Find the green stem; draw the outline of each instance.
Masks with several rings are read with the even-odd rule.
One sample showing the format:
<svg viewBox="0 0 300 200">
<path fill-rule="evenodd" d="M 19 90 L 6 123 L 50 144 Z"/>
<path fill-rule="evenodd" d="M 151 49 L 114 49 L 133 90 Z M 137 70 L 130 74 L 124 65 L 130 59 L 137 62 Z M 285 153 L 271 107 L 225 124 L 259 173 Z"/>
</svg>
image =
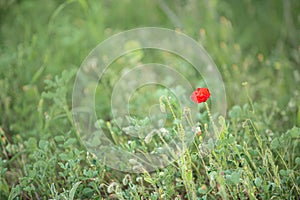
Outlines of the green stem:
<svg viewBox="0 0 300 200">
<path fill-rule="evenodd" d="M 214 133 L 219 135 L 218 129 L 214 121 L 209 108 L 208 104 L 205 102 L 206 109 L 208 113 L 209 118 L 213 127 Z"/>
</svg>

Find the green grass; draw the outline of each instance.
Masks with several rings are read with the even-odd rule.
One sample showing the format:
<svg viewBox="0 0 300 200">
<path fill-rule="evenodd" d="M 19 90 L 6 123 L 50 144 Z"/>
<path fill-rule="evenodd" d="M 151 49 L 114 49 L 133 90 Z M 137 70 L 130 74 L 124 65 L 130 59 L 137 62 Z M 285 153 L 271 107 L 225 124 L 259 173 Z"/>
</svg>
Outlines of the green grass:
<svg viewBox="0 0 300 200">
<path fill-rule="evenodd" d="M 17 0 L 0 0 L 0 136 L 1 155 L 0 162 L 0 199 L 300 199 L 300 24 L 299 17 L 300 3 L 296 1 L 257 1 L 253 0 L 229 1 L 156 0 L 152 1 L 129 0 L 119 1 L 73 0 L 67 1 L 55 0 L 51 1 Z M 72 91 L 76 72 L 86 56 L 98 43 L 116 33 L 133 28 L 146 26 L 156 26 L 180 30 L 190 36 L 205 48 L 217 65 L 225 82 L 227 101 L 227 115 L 213 120 L 220 125 L 218 129 L 219 137 L 215 143 L 208 140 L 205 153 L 200 149 L 206 135 L 211 131 L 212 122 L 204 105 L 198 109 L 196 119 L 203 132 L 195 136 L 193 143 L 189 146 L 181 145 L 186 152 L 169 165 L 150 173 L 145 171 L 137 174 L 124 173 L 106 166 L 104 161 L 99 160 L 82 146 L 71 115 Z M 122 62 L 146 63 L 154 59 L 177 67 L 179 60 L 172 55 L 148 51 L 122 58 L 112 64 L 117 71 L 107 71 L 102 83 L 96 90 L 98 125 L 114 143 L 129 152 L 150 151 L 170 140 L 167 136 L 155 137 L 148 143 L 132 139 L 112 119 L 109 96 L 122 70 Z M 169 95 L 164 88 L 155 89 L 150 87 L 141 95 L 133 96 L 130 102 L 130 109 L 138 114 L 137 118 L 144 118 L 142 108 L 147 108 L 149 101 L 154 102 L 164 95 Z M 165 99 L 162 103 L 167 115 L 166 128 L 171 134 L 181 136 L 186 133 L 180 128 L 183 121 L 177 120 L 186 114 L 181 113 L 175 101 Z M 127 130 L 135 130 L 142 135 L 148 133 L 149 121 L 132 118 Z M 186 74 L 195 87 L 202 84 L 201 79 L 191 71 Z M 190 66 L 183 61 L 177 70 L 184 70 Z"/>
</svg>

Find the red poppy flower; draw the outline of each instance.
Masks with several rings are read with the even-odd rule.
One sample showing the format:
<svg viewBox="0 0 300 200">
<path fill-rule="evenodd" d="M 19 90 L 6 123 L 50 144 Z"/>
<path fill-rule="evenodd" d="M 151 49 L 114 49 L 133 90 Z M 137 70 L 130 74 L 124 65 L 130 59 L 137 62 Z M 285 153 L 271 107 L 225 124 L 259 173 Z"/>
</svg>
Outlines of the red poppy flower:
<svg viewBox="0 0 300 200">
<path fill-rule="evenodd" d="M 194 103 L 199 103 L 206 102 L 209 97 L 210 97 L 210 93 L 208 88 L 197 88 L 192 94 L 190 97 L 192 101 L 196 102 Z"/>
</svg>

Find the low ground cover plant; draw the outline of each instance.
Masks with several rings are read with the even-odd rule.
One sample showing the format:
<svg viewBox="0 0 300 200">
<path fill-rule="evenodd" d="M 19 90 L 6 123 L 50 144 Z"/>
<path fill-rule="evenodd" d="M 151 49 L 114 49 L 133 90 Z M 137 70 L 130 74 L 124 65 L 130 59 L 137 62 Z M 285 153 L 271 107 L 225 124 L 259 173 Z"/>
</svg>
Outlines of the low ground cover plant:
<svg viewBox="0 0 300 200">
<path fill-rule="evenodd" d="M 47 2 L 30 0 L 9 1 L 3 0 L 0 4 L 0 137 L 0 199 L 271 199 L 299 199 L 300 195 L 300 56 L 300 26 L 299 17 L 300 3 L 295 1 L 257 1 L 253 0 L 233 1 L 195 1 L 189 0 L 163 1 L 93 1 L 78 0 L 64 1 L 55 0 Z M 87 149 L 82 143 L 72 116 L 72 91 L 77 70 L 90 51 L 100 42 L 121 31 L 143 26 L 155 26 L 169 28 L 187 34 L 204 47 L 216 64 L 224 80 L 227 100 L 227 115 L 215 118 L 214 113 L 210 113 L 212 96 L 195 93 L 190 102 L 199 103 L 191 130 L 197 131 L 190 146 L 182 146 L 184 153 L 168 165 L 152 172 L 126 173 L 111 168 Z M 128 126 L 120 128 L 112 116 L 110 100 L 110 95 L 119 74 L 124 73 L 124 63 L 148 63 L 153 60 L 173 65 L 187 77 L 194 87 L 206 87 L 203 77 L 196 76 L 193 70 L 187 71 L 191 64 L 171 54 L 146 49 L 124 56 L 112 64 L 115 71 L 108 69 L 95 92 L 97 119 L 95 127 L 102 128 L 106 137 L 120 148 L 130 152 L 144 152 L 159 151 L 159 146 L 170 141 L 181 132 L 181 125 L 185 123 L 183 119 L 190 111 L 182 112 L 176 102 L 176 98 L 165 87 L 140 89 L 141 95 L 133 95 L 127 105 L 136 116 L 127 117 Z M 156 101 L 166 113 L 165 129 L 158 129 L 151 135 L 151 119 L 144 116 L 142 108 L 147 108 Z M 219 133 L 215 141 L 204 139 L 212 131 Z M 132 132 L 149 137 L 131 139 Z M 178 87 L 176 91 L 180 92 L 186 89 Z M 134 40 L 127 45 L 136 45 Z"/>
</svg>

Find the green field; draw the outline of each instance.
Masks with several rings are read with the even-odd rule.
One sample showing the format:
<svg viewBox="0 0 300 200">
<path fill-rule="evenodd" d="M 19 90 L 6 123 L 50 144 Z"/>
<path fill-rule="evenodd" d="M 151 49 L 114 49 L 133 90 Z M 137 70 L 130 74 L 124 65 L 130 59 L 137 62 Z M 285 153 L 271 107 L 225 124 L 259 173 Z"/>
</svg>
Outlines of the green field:
<svg viewBox="0 0 300 200">
<path fill-rule="evenodd" d="M 125 0 L 121 1 L 97 0 L 0 0 L 0 147 L 0 199 L 174 199 L 300 199 L 300 0 L 243 0 L 237 1 L 210 0 Z M 121 75 L 132 68 L 123 67 L 157 62 L 168 64 L 184 75 L 194 89 L 205 86 L 205 77 L 197 75 L 190 64 L 169 53 L 147 49 L 139 49 L 114 61 L 97 86 L 92 85 L 83 92 L 95 92 L 95 108 L 98 120 L 95 124 L 115 147 L 131 153 L 141 152 L 146 153 L 152 152 L 173 155 L 173 151 L 161 153 L 158 147 L 171 141 L 175 137 L 180 137 L 178 143 L 190 139 L 192 144 L 180 146 L 184 153 L 167 165 L 151 172 L 141 169 L 133 173 L 115 169 L 109 163 L 118 161 L 118 157 L 98 158 L 83 145 L 78 128 L 72 117 L 72 93 L 77 70 L 91 51 L 101 42 L 118 33 L 138 27 L 162 27 L 186 34 L 202 45 L 216 65 L 223 79 L 226 93 L 226 115 L 219 117 L 214 112 L 214 95 L 206 102 L 195 106 L 189 117 L 194 118 L 194 124 L 188 127 L 190 131 L 198 125 L 196 137 L 183 137 L 189 134 L 183 129 L 185 113 L 189 113 L 189 107 L 182 111 L 176 99 L 168 88 L 148 86 L 135 91 L 128 101 L 117 103 L 120 108 L 128 108 L 134 115 L 127 118 L 129 126 L 119 127 L 117 121 L 124 116 L 114 116 L 111 95 Z M 165 134 L 149 135 L 154 132 L 149 120 L 144 111 L 150 109 L 154 118 L 159 117 L 152 104 L 158 104 L 165 114 Z M 156 71 L 149 70 L 148 75 L 133 76 L 127 83 L 134 84 L 136 80 L 142 80 Z M 139 43 L 133 40 L 126 43 L 128 48 L 138 47 Z M 206 139 L 213 130 L 218 135 L 215 141 Z M 174 77 L 167 73 L 161 75 L 174 82 Z M 175 90 L 184 93 L 186 88 L 182 86 Z M 123 167 L 134 164 L 131 159 Z M 111 54 L 115 51 L 117 47 L 112 47 Z M 123 94 L 116 93 L 120 99 Z"/>
</svg>

